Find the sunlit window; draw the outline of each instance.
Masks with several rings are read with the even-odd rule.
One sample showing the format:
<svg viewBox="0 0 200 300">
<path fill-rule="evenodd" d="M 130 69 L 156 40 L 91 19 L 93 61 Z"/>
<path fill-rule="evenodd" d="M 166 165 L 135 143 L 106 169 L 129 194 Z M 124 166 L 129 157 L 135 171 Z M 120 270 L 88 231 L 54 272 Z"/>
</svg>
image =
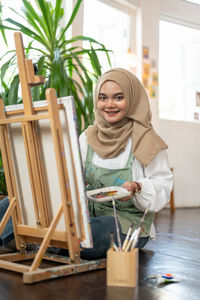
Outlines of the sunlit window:
<svg viewBox="0 0 200 300">
<path fill-rule="evenodd" d="M 23 23 L 26 27 L 27 25 L 25 21 L 21 16 L 20 18 L 21 8 L 23 4 L 22 0 L 15 0 L 17 1 L 9 0 L 1 0 L 2 9 L 2 13 L 1 18 L 4 20 L 8 18 L 9 18 L 17 22 Z M 14 31 L 10 30 L 5 30 L 6 38 L 7 38 L 8 48 L 3 41 L 2 35 L 1 37 L 0 35 L 1 43 L 0 53 L 1 55 L 3 54 L 9 49 L 15 49 L 14 40 Z M 23 36 L 23 40 L 26 41 L 25 43 L 28 41 L 30 41 L 30 37 L 28 40 L 27 38 L 24 34 Z M 11 23 L 3 23 L 6 25 L 10 27 L 15 28 L 15 26 L 10 24 Z M 35 5 L 35 1 L 32 0 L 28 2 L 32 3 L 30 4 L 33 6 Z"/>
<path fill-rule="evenodd" d="M 185 0 L 185 1 L 193 3 L 198 4 L 200 5 L 200 0 Z"/>
<path fill-rule="evenodd" d="M 160 118 L 176 120 L 191 121 L 200 122 L 200 79 L 199 75 L 200 65 L 200 30 L 164 21 L 160 21 L 160 32 L 159 55 L 159 110 Z"/>
<path fill-rule="evenodd" d="M 9 2 L 5 0 L 1 0 L 2 10 L 1 18 L 3 19 L 10 18 L 14 19 L 15 14 L 14 13 L 10 8 L 9 10 Z M 5 31 L 7 40 L 9 47 L 9 49 L 14 49 L 14 35 L 13 37 L 14 32 L 9 30 L 7 30 Z M 5 43 L 4 43 L 2 35 L 0 35 L 1 46 L 0 49 L 0 56 L 2 56 L 8 49 Z M 19 9 L 17 8 L 21 5 L 22 1 L 18 1 L 18 2 L 13 3 L 12 8 L 15 9 Z M 10 3 L 11 5 L 11 0 Z M 8 25 L 7 23 L 6 25 Z"/>
<path fill-rule="evenodd" d="M 128 67 L 129 62 L 129 58 L 128 54 L 130 45 L 129 33 L 130 23 L 130 16 L 127 14 L 121 11 L 103 3 L 97 0 L 84 0 L 84 28 L 83 33 L 85 36 L 89 36 L 104 44 L 106 48 L 114 51 L 110 55 L 113 68 L 117 66 L 124 67 Z M 101 57 L 101 64 L 104 71 L 109 68 L 104 55 L 99 56 Z"/>
</svg>

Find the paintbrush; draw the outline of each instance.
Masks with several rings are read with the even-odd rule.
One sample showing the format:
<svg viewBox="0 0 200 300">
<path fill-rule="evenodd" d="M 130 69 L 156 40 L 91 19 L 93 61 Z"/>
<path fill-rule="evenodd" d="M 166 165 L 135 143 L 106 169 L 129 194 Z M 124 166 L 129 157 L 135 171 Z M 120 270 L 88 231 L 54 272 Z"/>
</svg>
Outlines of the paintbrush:
<svg viewBox="0 0 200 300">
<path fill-rule="evenodd" d="M 114 214 L 116 229 L 118 244 L 119 249 L 121 252 L 122 247 L 120 234 L 118 220 L 117 221 L 117 216 L 115 202 L 114 198 L 112 198 L 112 202 Z"/>
<path fill-rule="evenodd" d="M 119 250 L 114 241 L 114 236 L 112 232 L 110 235 L 110 248 L 111 248 L 116 251 L 120 251 Z"/>
<path fill-rule="evenodd" d="M 148 208 L 146 208 L 142 218 L 138 226 L 138 231 L 135 237 L 134 238 L 134 239 L 131 246 L 131 251 L 136 246 L 139 239 L 141 233 L 142 227 L 141 225 L 143 224 L 145 217 L 148 212 Z"/>
<path fill-rule="evenodd" d="M 139 238 L 141 231 L 141 225 L 143 224 L 145 217 L 148 212 L 148 208 L 146 208 L 144 213 L 137 228 L 133 233 L 125 249 L 123 250 L 128 251 L 131 246 L 131 248 L 132 250 L 135 246 Z"/>
<path fill-rule="evenodd" d="M 131 249 L 132 251 L 133 247 L 134 249 L 137 244 L 141 231 L 141 227 L 139 227 L 137 231 L 137 233 L 134 238 L 132 242 Z"/>
<path fill-rule="evenodd" d="M 133 241 L 137 234 L 138 230 L 138 228 L 136 228 L 132 234 L 129 241 L 128 241 L 127 245 L 124 250 L 125 252 L 129 251 L 129 247 L 130 248 Z"/>
<path fill-rule="evenodd" d="M 138 227 L 142 227 L 141 226 L 144 221 L 145 217 L 146 216 L 148 212 L 148 208 L 146 208 L 142 218 L 141 219 L 140 223 L 139 223 Z"/>
<path fill-rule="evenodd" d="M 122 250 L 122 251 L 125 250 L 126 247 L 130 237 L 132 229 L 133 229 L 133 225 L 136 223 L 133 221 L 128 231 L 125 239 L 123 243 Z"/>
</svg>

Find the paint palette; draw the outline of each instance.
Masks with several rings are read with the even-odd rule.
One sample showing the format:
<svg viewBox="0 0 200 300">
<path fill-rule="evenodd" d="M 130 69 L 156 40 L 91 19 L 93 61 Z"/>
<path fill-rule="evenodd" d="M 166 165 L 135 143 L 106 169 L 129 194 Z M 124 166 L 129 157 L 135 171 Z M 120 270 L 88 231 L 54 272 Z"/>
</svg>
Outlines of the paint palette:
<svg viewBox="0 0 200 300">
<path fill-rule="evenodd" d="M 113 199 L 118 200 L 116 199 L 121 199 L 131 195 L 131 192 L 130 192 L 125 189 L 121 187 L 115 186 L 110 186 L 112 187 L 107 187 L 93 190 L 87 191 L 87 197 L 91 200 L 97 202 L 112 201 Z"/>
</svg>

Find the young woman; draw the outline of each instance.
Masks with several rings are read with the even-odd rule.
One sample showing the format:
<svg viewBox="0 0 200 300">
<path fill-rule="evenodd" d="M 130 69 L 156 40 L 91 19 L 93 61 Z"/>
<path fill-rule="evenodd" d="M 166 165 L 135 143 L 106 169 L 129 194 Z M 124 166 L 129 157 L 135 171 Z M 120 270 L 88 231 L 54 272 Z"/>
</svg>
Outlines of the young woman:
<svg viewBox="0 0 200 300">
<path fill-rule="evenodd" d="M 115 68 L 105 73 L 98 81 L 94 95 L 94 100 L 95 122 L 93 126 L 89 126 L 87 130 L 81 134 L 80 139 L 81 154 L 84 167 L 88 190 L 111 186 L 120 186 L 131 192 L 131 196 L 116 201 L 116 206 L 117 214 L 120 225 L 120 230 L 122 242 L 125 238 L 129 227 L 134 221 L 134 227 L 137 227 L 147 207 L 148 213 L 143 224 L 143 230 L 137 246 L 141 248 L 148 242 L 149 238 L 155 238 L 155 232 L 153 221 L 155 213 L 164 207 L 169 201 L 173 183 L 173 180 L 169 165 L 166 151 L 167 147 L 163 140 L 156 133 L 151 124 L 151 114 L 148 97 L 144 88 L 135 75 L 124 69 L 120 68 Z M 81 253 L 85 258 L 105 256 L 106 252 L 110 245 L 110 234 L 113 233 L 117 244 L 117 242 L 112 202 L 94 202 L 90 200 L 89 206 L 94 244 L 94 248 L 90 250 L 85 250 Z"/>
</svg>

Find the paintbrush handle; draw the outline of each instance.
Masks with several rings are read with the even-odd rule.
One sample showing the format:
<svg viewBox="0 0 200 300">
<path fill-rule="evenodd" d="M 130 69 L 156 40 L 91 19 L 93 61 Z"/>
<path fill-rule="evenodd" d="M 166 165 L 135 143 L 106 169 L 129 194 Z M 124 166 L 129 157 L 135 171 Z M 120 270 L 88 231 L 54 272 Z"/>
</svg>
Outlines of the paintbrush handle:
<svg viewBox="0 0 200 300">
<path fill-rule="evenodd" d="M 114 237 L 112 232 L 110 235 L 110 248 L 116 251 L 120 251 L 119 250 L 114 241 Z"/>
<path fill-rule="evenodd" d="M 141 232 L 141 228 L 138 228 L 137 234 L 136 235 L 133 241 L 131 247 L 131 251 L 134 247 L 135 249 L 135 245 L 136 246 Z"/>
<path fill-rule="evenodd" d="M 127 233 L 126 237 L 122 246 L 122 250 L 124 250 L 127 244 L 131 233 L 132 227 L 130 227 Z"/>
<path fill-rule="evenodd" d="M 113 199 L 112 201 L 114 214 L 116 229 L 118 242 L 118 246 L 120 251 L 122 250 L 121 238 L 120 237 L 119 225 L 118 223 L 116 209 L 115 204 L 115 200 Z"/>
<path fill-rule="evenodd" d="M 132 249 L 136 246 L 139 236 L 141 232 L 141 225 L 143 224 L 145 217 L 146 216 L 148 212 L 148 208 L 146 208 L 144 213 L 137 228 L 134 231 L 129 241 L 128 240 L 127 238 L 129 231 L 128 232 L 122 248 L 126 253 L 127 250 L 128 252 L 131 246 L 131 250 Z M 130 228 L 129 229 L 130 231 Z"/>
<path fill-rule="evenodd" d="M 124 251 L 126 252 L 130 250 L 129 249 L 131 246 L 133 240 L 137 234 L 138 229 L 135 229 L 126 247 Z"/>
<path fill-rule="evenodd" d="M 141 227 L 142 223 L 143 223 L 146 216 L 148 212 L 148 208 L 146 208 L 141 220 L 138 226 L 139 227 Z"/>
</svg>

